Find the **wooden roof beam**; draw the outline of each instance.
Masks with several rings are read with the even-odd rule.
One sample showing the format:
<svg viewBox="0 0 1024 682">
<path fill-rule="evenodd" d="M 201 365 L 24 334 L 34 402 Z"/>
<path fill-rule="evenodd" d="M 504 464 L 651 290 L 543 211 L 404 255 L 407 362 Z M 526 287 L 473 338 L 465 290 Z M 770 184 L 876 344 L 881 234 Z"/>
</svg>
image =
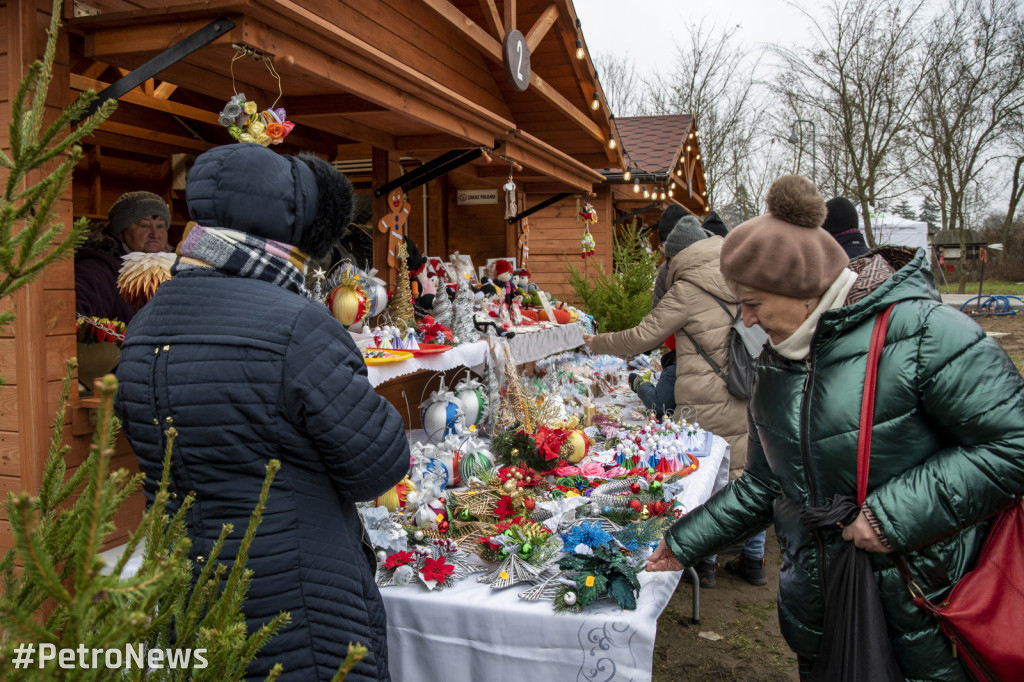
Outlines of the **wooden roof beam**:
<svg viewBox="0 0 1024 682">
<path fill-rule="evenodd" d="M 331 95 L 296 97 L 286 98 L 284 106 L 289 115 L 307 115 L 311 116 L 332 114 L 343 115 L 354 113 L 376 112 L 385 111 L 385 107 L 350 94 L 337 94 Z"/>
<path fill-rule="evenodd" d="M 499 39 L 503 39 L 505 32 L 501 17 L 495 4 L 495 0 L 480 0 L 481 9 L 483 10 L 484 18 L 488 29 L 493 36 Z"/>
<path fill-rule="evenodd" d="M 507 31 L 516 30 L 516 17 L 517 11 L 516 4 L 516 0 L 504 0 L 504 25 Z"/>
<path fill-rule="evenodd" d="M 556 5 L 552 4 L 545 9 L 525 36 L 527 45 L 531 53 L 535 50 L 537 46 L 542 40 L 558 18 L 559 12 Z"/>
<path fill-rule="evenodd" d="M 501 43 L 490 35 L 486 31 L 447 0 L 423 0 L 424 3 L 436 11 L 462 32 L 464 36 L 486 56 L 499 64 L 503 63 Z M 531 86 L 538 95 L 563 113 L 595 139 L 605 143 L 607 138 L 600 126 L 544 80 L 535 71 L 531 70 Z M 514 0 L 506 0 L 506 14 L 509 7 L 514 7 Z M 506 22 L 506 29 L 515 28 Z"/>
<path fill-rule="evenodd" d="M 154 95 L 148 95 L 135 88 L 118 99 L 147 108 L 161 111 L 187 119 L 216 124 L 218 120 L 218 113 L 167 100 Z M 83 92 L 87 90 L 98 92 L 106 88 L 109 84 L 91 79 L 75 74 L 70 74 L 70 85 L 72 90 Z"/>
</svg>

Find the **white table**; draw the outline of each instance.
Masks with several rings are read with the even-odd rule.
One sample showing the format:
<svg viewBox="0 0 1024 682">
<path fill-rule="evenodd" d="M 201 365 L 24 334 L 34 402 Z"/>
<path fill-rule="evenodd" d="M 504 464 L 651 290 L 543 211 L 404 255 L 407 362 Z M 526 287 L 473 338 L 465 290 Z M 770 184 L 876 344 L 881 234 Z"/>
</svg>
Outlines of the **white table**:
<svg viewBox="0 0 1024 682">
<path fill-rule="evenodd" d="M 540 682 L 550 680 L 561 682 L 606 682 L 625 680 L 650 681 L 657 620 L 678 584 L 681 572 L 640 574 L 641 590 L 636 611 L 625 611 L 612 601 L 597 602 L 580 614 L 555 615 L 550 600 L 526 601 L 517 597 L 531 585 L 524 583 L 497 591 L 470 576 L 445 591 L 431 592 L 419 586 L 387 587 L 381 590 L 388 616 L 389 661 L 393 682 Z M 677 497 L 689 511 L 707 500 L 723 467 L 728 476 L 728 444 L 716 436 L 710 455 L 699 460 L 699 468 L 684 479 L 687 485 Z"/>
</svg>

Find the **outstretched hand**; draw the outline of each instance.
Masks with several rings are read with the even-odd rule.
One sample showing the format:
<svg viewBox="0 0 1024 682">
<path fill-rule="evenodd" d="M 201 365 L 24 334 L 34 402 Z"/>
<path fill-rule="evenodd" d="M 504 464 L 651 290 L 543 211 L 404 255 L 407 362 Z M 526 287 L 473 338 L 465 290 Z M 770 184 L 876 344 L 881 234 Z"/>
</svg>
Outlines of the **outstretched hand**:
<svg viewBox="0 0 1024 682">
<path fill-rule="evenodd" d="M 588 334 L 584 334 L 583 337 L 584 344 L 589 348 L 592 348 L 593 341 L 595 337 L 595 335 Z"/>
<path fill-rule="evenodd" d="M 650 572 L 673 571 L 682 571 L 684 567 L 669 549 L 664 539 L 662 539 L 653 553 L 647 560 L 646 570 Z"/>
</svg>

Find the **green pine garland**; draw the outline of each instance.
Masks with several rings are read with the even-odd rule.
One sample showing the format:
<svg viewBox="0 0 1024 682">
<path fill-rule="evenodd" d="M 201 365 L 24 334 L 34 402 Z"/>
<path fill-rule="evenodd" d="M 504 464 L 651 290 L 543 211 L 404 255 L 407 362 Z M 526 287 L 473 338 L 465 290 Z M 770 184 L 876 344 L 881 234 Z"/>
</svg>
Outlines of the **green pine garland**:
<svg viewBox="0 0 1024 682">
<path fill-rule="evenodd" d="M 517 466 L 521 464 L 539 471 L 548 470 L 551 466 L 551 462 L 545 459 L 540 453 L 531 435 L 522 431 L 522 425 L 518 421 L 509 428 L 495 433 L 492 438 L 491 451 L 503 466 Z M 514 455 L 513 450 L 518 450 Z"/>
</svg>

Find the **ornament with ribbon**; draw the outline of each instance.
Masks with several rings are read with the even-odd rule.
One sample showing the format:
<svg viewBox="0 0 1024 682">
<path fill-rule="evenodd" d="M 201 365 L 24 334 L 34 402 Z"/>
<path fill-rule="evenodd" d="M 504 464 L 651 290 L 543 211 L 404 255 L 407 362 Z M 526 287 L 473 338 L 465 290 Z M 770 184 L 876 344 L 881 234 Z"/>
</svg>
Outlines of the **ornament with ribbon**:
<svg viewBox="0 0 1024 682">
<path fill-rule="evenodd" d="M 430 398 L 420 404 L 421 410 L 421 421 L 423 428 L 427 435 L 427 442 L 438 442 L 448 435 L 456 433 L 458 423 L 463 414 L 461 406 L 454 393 L 445 389 L 431 392 Z"/>
<path fill-rule="evenodd" d="M 352 268 L 351 270 L 341 273 L 340 284 L 331 291 L 327 298 L 326 303 L 333 316 L 347 328 L 364 320 L 368 315 L 370 308 L 368 295 L 363 285 L 363 281 L 358 269 Z"/>
<path fill-rule="evenodd" d="M 508 219 L 514 218 L 518 213 L 517 200 L 516 194 L 517 186 L 514 181 L 513 172 L 514 166 L 510 160 L 510 168 L 508 180 L 502 187 L 505 193 L 505 218 Z"/>
<path fill-rule="evenodd" d="M 488 400 L 484 386 L 478 379 L 467 377 L 455 385 L 455 397 L 461 406 L 464 414 L 464 419 L 467 426 L 475 426 L 479 427 L 487 416 Z"/>
</svg>

